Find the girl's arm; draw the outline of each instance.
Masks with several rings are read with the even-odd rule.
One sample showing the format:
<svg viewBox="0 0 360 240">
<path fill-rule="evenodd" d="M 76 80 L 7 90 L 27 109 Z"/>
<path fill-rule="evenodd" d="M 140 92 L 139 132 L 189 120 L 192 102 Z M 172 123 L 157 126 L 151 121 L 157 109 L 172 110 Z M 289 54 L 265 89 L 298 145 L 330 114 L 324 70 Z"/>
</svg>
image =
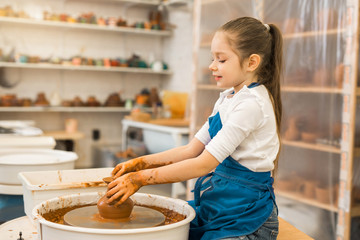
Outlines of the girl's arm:
<svg viewBox="0 0 360 240">
<path fill-rule="evenodd" d="M 112 172 L 112 175 L 116 178 L 126 173 L 147 169 L 163 166 L 178 162 L 187 159 L 197 157 L 203 151 L 205 146 L 197 139 L 195 138 L 190 142 L 184 146 L 177 147 L 166 151 L 154 154 L 139 157 L 117 165 Z"/>
<path fill-rule="evenodd" d="M 108 185 L 108 190 L 107 195 L 109 198 L 108 202 L 110 203 L 118 199 L 120 200 L 114 205 L 119 205 L 143 186 L 157 184 L 180 182 L 205 175 L 215 168 L 219 163 L 206 149 L 199 156 L 181 161 L 176 163 L 161 167 L 152 169 L 148 169 L 136 172 L 132 172 L 119 177 Z"/>
</svg>

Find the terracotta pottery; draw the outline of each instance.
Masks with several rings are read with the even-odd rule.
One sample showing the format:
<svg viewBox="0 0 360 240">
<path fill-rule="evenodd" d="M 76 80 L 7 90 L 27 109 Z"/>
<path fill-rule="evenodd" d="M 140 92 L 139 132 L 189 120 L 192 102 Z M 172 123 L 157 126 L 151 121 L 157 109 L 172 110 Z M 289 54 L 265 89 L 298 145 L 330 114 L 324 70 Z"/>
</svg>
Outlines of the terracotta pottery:
<svg viewBox="0 0 360 240">
<path fill-rule="evenodd" d="M 339 190 L 339 184 L 335 184 L 335 186 L 333 188 L 334 204 L 332 205 L 337 206 L 338 206 Z"/>
<path fill-rule="evenodd" d="M 332 127 L 332 131 L 333 137 L 334 139 L 338 139 L 341 138 L 342 125 L 341 122 L 336 122 L 338 123 L 334 123 L 334 125 Z"/>
<path fill-rule="evenodd" d="M 283 191 L 295 191 L 294 185 L 292 180 L 290 179 L 279 179 L 275 181 L 275 190 L 277 189 Z"/>
<path fill-rule="evenodd" d="M 302 141 L 309 143 L 315 143 L 318 136 L 317 135 L 317 134 L 310 132 L 303 132 L 302 131 L 301 136 Z"/>
<path fill-rule="evenodd" d="M 329 204 L 331 200 L 333 193 L 333 191 L 328 187 L 316 187 L 315 192 L 317 201 L 318 201 L 325 204 Z"/>
<path fill-rule="evenodd" d="M 134 203 L 129 197 L 125 202 L 118 206 L 116 206 L 113 204 L 108 204 L 107 202 L 108 198 L 105 194 L 102 198 L 100 198 L 97 204 L 98 209 L 101 216 L 106 219 L 115 219 L 128 218 L 130 215 L 133 209 Z"/>
<path fill-rule="evenodd" d="M 334 72 L 336 84 L 337 88 L 341 88 L 340 89 L 343 87 L 344 73 L 344 64 L 341 63 L 337 65 Z"/>
<path fill-rule="evenodd" d="M 306 198 L 314 199 L 315 197 L 316 182 L 311 180 L 309 180 L 304 182 L 303 193 Z"/>
<path fill-rule="evenodd" d="M 297 118 L 290 118 L 289 121 L 287 129 L 284 134 L 284 139 L 287 140 L 291 141 L 295 141 L 300 139 L 300 132 L 297 126 Z"/>
<path fill-rule="evenodd" d="M 36 106 L 48 106 L 49 104 L 49 102 L 46 98 L 45 93 L 41 92 L 37 94 L 37 98 L 34 104 Z"/>
</svg>

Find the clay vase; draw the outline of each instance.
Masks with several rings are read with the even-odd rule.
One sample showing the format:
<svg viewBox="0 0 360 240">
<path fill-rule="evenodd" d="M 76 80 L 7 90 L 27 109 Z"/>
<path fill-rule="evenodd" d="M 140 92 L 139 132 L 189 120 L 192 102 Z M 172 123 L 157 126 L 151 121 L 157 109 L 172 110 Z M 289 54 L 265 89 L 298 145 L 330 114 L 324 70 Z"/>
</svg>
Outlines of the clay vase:
<svg viewBox="0 0 360 240">
<path fill-rule="evenodd" d="M 300 132 L 297 126 L 297 119 L 295 118 L 290 118 L 289 120 L 288 127 L 284 134 L 284 139 L 287 140 L 292 141 L 301 139 L 300 138 Z"/>
<path fill-rule="evenodd" d="M 125 202 L 118 206 L 116 206 L 113 204 L 108 204 L 107 202 L 108 198 L 105 194 L 102 198 L 100 198 L 97 204 L 100 216 L 106 219 L 117 219 L 128 218 L 130 215 L 133 209 L 134 203 L 129 197 Z"/>
</svg>

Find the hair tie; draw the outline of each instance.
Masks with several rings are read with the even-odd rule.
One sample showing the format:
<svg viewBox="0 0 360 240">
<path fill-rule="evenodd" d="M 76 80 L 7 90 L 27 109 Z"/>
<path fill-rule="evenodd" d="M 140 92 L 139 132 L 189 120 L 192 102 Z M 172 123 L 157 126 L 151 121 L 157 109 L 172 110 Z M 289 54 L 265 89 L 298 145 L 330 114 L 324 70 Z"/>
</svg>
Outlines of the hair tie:
<svg viewBox="0 0 360 240">
<path fill-rule="evenodd" d="M 268 24 L 264 24 L 264 25 L 268 31 L 270 30 L 270 26 Z"/>
</svg>

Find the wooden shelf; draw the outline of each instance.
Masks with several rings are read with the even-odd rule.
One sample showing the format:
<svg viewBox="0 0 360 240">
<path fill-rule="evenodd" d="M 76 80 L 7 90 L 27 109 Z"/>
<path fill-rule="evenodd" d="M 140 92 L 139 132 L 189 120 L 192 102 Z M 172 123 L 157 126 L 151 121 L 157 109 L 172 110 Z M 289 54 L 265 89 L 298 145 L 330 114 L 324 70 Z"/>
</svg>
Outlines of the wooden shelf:
<svg viewBox="0 0 360 240">
<path fill-rule="evenodd" d="M 319 151 L 334 153 L 339 154 L 341 153 L 341 149 L 333 146 L 320 144 L 314 143 L 309 143 L 298 141 L 289 141 L 282 139 L 282 144 L 289 146 L 308 149 Z"/>
<path fill-rule="evenodd" d="M 33 106 L 31 107 L 0 107 L 0 112 L 105 112 L 103 113 L 110 112 L 116 112 L 114 113 L 120 112 L 127 113 L 131 111 L 131 109 L 127 109 L 123 107 L 45 107 Z"/>
<path fill-rule="evenodd" d="M 338 29 L 330 29 L 332 30 L 322 31 L 315 31 L 303 32 L 288 34 L 284 34 L 283 37 L 284 40 L 299 38 L 314 37 L 319 36 L 332 35 L 336 36 L 339 32 L 342 33 L 346 32 L 345 31 L 345 29 L 340 30 Z M 211 41 L 209 42 L 201 42 L 200 44 L 200 48 L 209 48 L 211 45 Z M 207 0 L 202 2 L 205 4 L 221 1 L 219 0 Z"/>
<path fill-rule="evenodd" d="M 101 31 L 116 32 L 120 33 L 137 34 L 143 35 L 162 36 L 164 37 L 172 35 L 172 32 L 168 30 L 156 30 L 140 29 L 129 27 L 121 27 L 103 26 L 94 24 L 78 23 L 71 23 L 56 21 L 51 21 L 41 20 L 22 18 L 4 17 L 0 17 L 0 23 L 13 24 L 22 24 L 42 26 L 48 26 L 53 28 L 80 29 L 84 30 Z"/>
<path fill-rule="evenodd" d="M 77 140 L 81 139 L 85 137 L 85 134 L 81 132 L 67 133 L 69 132 L 64 131 L 60 130 L 62 131 L 48 131 L 44 132 L 43 136 L 50 136 L 54 138 L 56 140 Z"/>
<path fill-rule="evenodd" d="M 282 88 L 281 86 L 281 91 L 286 92 L 291 92 L 310 93 L 327 93 L 342 94 L 342 89 L 338 88 L 324 87 L 310 87 L 312 86 L 306 87 L 287 86 L 283 86 Z"/>
<path fill-rule="evenodd" d="M 342 93 L 342 89 L 337 88 L 323 87 L 301 87 L 289 86 L 285 86 L 280 89 L 284 92 L 292 92 L 311 93 L 329 93 L 340 94 Z M 225 90 L 224 88 L 220 88 L 218 87 L 214 84 L 198 84 L 197 87 L 198 89 L 207 90 Z"/>
<path fill-rule="evenodd" d="M 146 1 L 142 0 L 105 0 L 109 2 L 124 3 L 131 3 L 135 4 L 146 5 L 155 6 L 160 4 L 161 2 L 161 0 L 144 0 Z"/>
<path fill-rule="evenodd" d="M 114 67 L 92 66 L 85 66 L 81 65 L 79 66 L 69 65 L 65 65 L 46 63 L 24 63 L 4 62 L 0 62 L 0 67 L 12 68 L 33 69 L 63 70 L 82 71 L 98 71 L 115 72 L 130 73 L 134 73 L 153 74 L 168 75 L 172 74 L 172 71 L 168 70 L 158 71 L 160 72 L 154 71 L 150 68 L 146 68 L 124 67 Z"/>
<path fill-rule="evenodd" d="M 321 203 L 313 199 L 304 198 L 301 194 L 293 192 L 287 192 L 283 191 L 275 190 L 275 194 L 279 196 L 300 202 L 308 205 L 313 206 L 324 209 L 329 211 L 336 212 L 338 211 L 338 208 L 335 206 L 334 205 Z"/>
<path fill-rule="evenodd" d="M 329 29 L 331 30 L 319 31 L 313 31 L 301 32 L 297 33 L 285 34 L 283 35 L 283 39 L 287 39 L 302 38 L 311 37 L 332 35 L 337 36 L 340 32 L 341 34 L 345 32 L 345 29 Z"/>
</svg>

